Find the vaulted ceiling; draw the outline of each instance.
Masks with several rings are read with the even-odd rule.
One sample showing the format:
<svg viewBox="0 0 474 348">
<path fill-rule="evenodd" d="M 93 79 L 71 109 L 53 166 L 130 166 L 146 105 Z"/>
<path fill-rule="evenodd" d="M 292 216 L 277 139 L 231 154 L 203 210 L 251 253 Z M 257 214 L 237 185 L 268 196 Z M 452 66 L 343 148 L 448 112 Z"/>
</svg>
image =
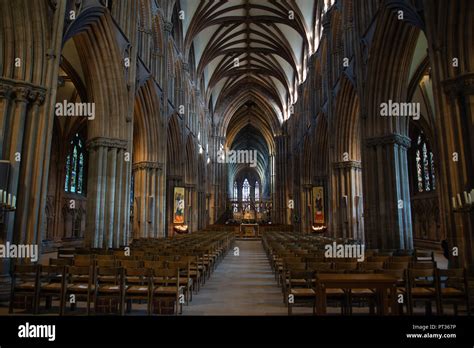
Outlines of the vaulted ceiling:
<svg viewBox="0 0 474 348">
<path fill-rule="evenodd" d="M 181 0 L 180 5 L 184 15 L 183 25 L 184 51 L 189 53 L 193 48 L 197 74 L 202 80 L 205 89 L 203 93 L 216 112 L 222 114 L 239 108 L 234 105 L 230 111 L 227 107 L 244 92 L 248 97 L 241 101 L 240 106 L 260 95 L 271 108 L 280 124 L 288 117 L 288 108 L 296 98 L 296 86 L 305 79 L 306 59 L 312 48 L 312 34 L 314 26 L 314 8 L 316 1 L 310 0 L 249 0 L 209 1 Z"/>
<path fill-rule="evenodd" d="M 213 121 L 219 135 L 227 137 L 225 147 L 229 149 L 255 149 L 267 152 L 259 156 L 257 171 L 263 181 L 269 164 L 268 156 L 275 152 L 274 137 L 280 133 L 283 122 L 290 117 L 290 106 L 298 99 L 297 88 L 306 78 L 307 59 L 315 51 L 316 41 L 314 35 L 317 18 L 316 13 L 321 11 L 319 7 L 323 1 L 309 0 L 182 0 L 176 3 L 183 16 L 182 27 L 184 59 L 196 68 L 197 81 L 205 102 L 213 112 Z M 241 166 L 235 166 L 230 171 L 231 176 L 242 170 Z"/>
</svg>

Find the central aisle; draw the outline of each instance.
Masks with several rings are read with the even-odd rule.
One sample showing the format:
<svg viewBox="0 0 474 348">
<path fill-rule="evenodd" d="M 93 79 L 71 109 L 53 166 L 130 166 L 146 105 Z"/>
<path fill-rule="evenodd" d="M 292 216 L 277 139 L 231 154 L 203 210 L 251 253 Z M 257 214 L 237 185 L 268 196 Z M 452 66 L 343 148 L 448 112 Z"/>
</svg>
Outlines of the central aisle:
<svg viewBox="0 0 474 348">
<path fill-rule="evenodd" d="M 236 241 L 234 247 L 239 247 L 240 256 L 234 256 L 232 249 L 222 261 L 198 294 L 193 296 L 193 301 L 183 309 L 183 315 L 287 315 L 287 309 L 283 302 L 281 290 L 277 285 L 264 250 L 260 241 Z"/>
</svg>

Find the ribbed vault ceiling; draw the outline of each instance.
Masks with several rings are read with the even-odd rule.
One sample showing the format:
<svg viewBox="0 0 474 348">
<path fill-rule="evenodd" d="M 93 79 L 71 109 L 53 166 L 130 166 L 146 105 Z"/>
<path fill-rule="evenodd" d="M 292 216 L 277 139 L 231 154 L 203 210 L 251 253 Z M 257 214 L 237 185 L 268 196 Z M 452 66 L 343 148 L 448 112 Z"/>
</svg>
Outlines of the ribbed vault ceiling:
<svg viewBox="0 0 474 348">
<path fill-rule="evenodd" d="M 296 87 L 305 80 L 306 59 L 312 51 L 315 7 L 316 0 L 201 0 L 180 0 L 179 5 L 185 18 L 182 24 L 186 60 L 195 59 L 192 63 L 196 68 L 198 83 L 206 102 L 214 112 L 214 123 L 219 134 L 226 137 L 225 148 L 257 150 L 265 153 L 259 153 L 256 171 L 264 183 L 268 172 L 269 156 L 275 151 L 274 136 L 280 134 L 281 125 L 289 116 L 290 105 L 297 100 Z M 230 167 L 229 178 L 230 184 L 237 173 L 243 169 L 241 165 Z"/>
<path fill-rule="evenodd" d="M 313 25 L 314 1 L 310 0 L 248 0 L 212 1 L 181 0 L 180 5 L 185 15 L 183 23 L 183 32 L 185 40 L 185 52 L 194 51 L 197 76 L 203 80 L 207 101 L 211 102 L 215 110 L 220 110 L 233 101 L 228 98 L 236 90 L 244 89 L 249 93 L 255 91 L 260 94 L 264 94 L 280 122 L 287 117 L 288 104 L 295 101 L 295 87 L 304 79 L 305 59 L 309 53 Z"/>
</svg>

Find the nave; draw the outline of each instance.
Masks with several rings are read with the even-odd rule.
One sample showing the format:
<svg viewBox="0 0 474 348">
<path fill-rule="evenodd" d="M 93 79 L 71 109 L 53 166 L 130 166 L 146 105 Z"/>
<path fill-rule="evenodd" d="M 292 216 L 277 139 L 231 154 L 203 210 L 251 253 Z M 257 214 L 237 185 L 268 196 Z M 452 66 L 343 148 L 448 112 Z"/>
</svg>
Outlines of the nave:
<svg viewBox="0 0 474 348">
<path fill-rule="evenodd" d="M 474 273 L 474 20 L 473 0 L 269 0 L 0 0 L 0 308 L 6 314 L 27 313 L 65 315 L 109 314 L 121 315 L 294 314 L 364 314 L 431 313 L 415 302 L 413 288 L 432 305 L 432 314 L 443 308 L 443 294 L 463 301 L 457 309 L 447 305 L 445 313 L 467 315 Z M 326 256 L 323 249 L 336 243 L 346 251 L 363 250 L 359 262 L 344 255 Z M 302 297 L 302 308 L 290 307 L 289 297 Z M 400 294 L 403 306 L 385 307 Z M 428 254 L 428 262 L 419 266 L 419 255 Z M 328 297 L 325 290 L 331 283 L 338 285 Z M 240 257 L 234 256 L 234 247 L 240 248 Z"/>
</svg>

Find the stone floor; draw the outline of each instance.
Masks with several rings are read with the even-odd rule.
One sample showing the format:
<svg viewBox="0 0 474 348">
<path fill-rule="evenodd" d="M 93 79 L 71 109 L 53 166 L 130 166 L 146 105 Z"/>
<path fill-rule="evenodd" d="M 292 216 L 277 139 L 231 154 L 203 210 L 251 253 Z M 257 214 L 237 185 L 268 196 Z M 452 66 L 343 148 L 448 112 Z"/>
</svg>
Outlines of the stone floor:
<svg viewBox="0 0 474 348">
<path fill-rule="evenodd" d="M 262 245 L 261 241 L 236 241 L 235 246 L 239 248 L 239 256 L 235 256 L 232 251 L 228 253 L 199 293 L 193 300 L 189 307 L 185 307 L 184 315 L 287 315 L 287 309 L 283 302 L 281 290 L 277 285 Z"/>
</svg>

